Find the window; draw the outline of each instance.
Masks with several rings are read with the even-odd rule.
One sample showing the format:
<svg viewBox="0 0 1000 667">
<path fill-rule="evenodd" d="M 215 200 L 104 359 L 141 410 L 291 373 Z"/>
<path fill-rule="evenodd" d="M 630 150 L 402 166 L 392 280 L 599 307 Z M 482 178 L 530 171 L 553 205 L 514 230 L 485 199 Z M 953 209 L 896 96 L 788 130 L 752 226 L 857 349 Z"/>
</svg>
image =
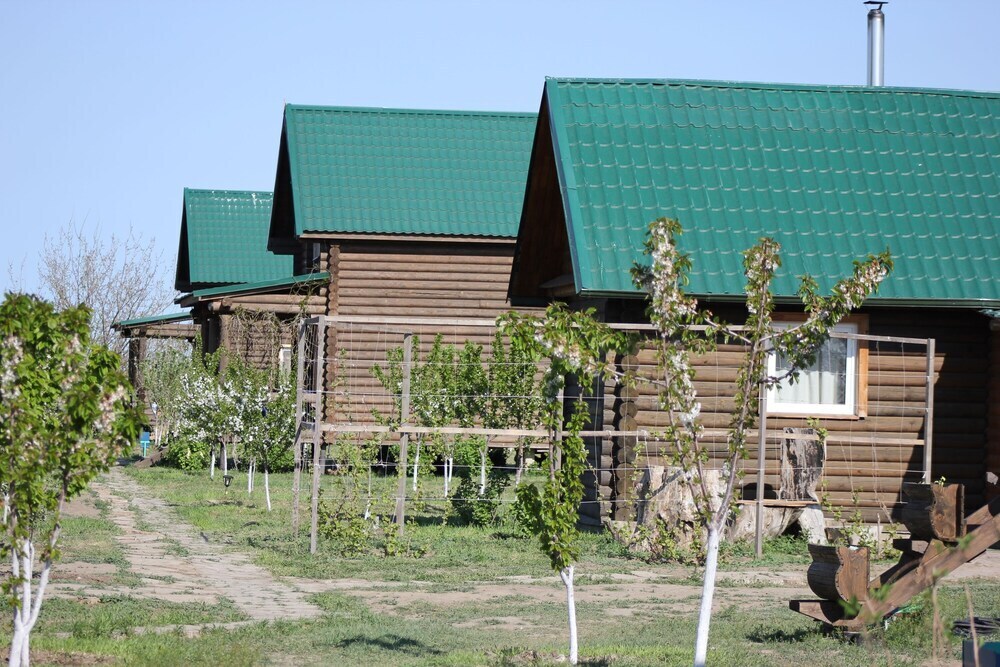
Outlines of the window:
<svg viewBox="0 0 1000 667">
<path fill-rule="evenodd" d="M 280 348 L 278 356 L 278 368 L 282 376 L 287 376 L 291 375 L 292 369 L 292 346 L 286 345 Z"/>
<path fill-rule="evenodd" d="M 867 390 L 867 347 L 856 339 L 831 337 L 818 351 L 814 362 L 811 366 L 801 370 L 794 385 L 787 379 L 768 390 L 767 407 L 769 413 L 800 415 L 865 417 Z M 855 317 L 834 327 L 833 332 L 852 334 L 864 333 L 863 318 Z M 770 354 L 768 361 L 768 371 L 771 376 L 778 375 L 790 368 L 781 354 Z M 794 322 L 780 323 L 775 321 L 775 327 L 794 326 Z"/>
</svg>

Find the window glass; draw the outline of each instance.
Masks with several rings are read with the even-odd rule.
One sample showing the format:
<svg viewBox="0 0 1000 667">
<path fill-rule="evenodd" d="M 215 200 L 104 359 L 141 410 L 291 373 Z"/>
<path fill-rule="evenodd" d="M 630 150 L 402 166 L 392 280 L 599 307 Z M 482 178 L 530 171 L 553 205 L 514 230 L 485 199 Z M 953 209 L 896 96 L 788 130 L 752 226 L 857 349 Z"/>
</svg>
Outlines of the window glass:
<svg viewBox="0 0 1000 667">
<path fill-rule="evenodd" d="M 768 392 L 768 411 L 803 414 L 854 414 L 857 382 L 857 341 L 848 339 L 832 337 L 818 350 L 814 364 L 800 371 L 795 384 L 786 379 Z M 781 354 L 772 354 L 769 359 L 769 373 L 773 376 L 786 372 L 790 366 Z M 841 324 L 834 328 L 834 332 L 857 333 L 857 324 Z"/>
</svg>

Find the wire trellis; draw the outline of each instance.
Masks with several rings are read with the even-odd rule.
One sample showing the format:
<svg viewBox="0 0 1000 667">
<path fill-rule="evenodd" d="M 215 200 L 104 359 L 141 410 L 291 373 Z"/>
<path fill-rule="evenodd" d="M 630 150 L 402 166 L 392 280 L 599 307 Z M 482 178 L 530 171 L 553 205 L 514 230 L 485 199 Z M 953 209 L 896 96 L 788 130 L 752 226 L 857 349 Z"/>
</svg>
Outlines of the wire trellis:
<svg viewBox="0 0 1000 667">
<path fill-rule="evenodd" d="M 426 395 L 418 382 L 407 384 L 419 374 L 471 372 L 474 364 L 489 380 L 498 375 L 496 366 L 514 363 L 493 357 L 496 329 L 493 320 L 317 317 L 305 321 L 299 331 L 297 475 L 303 470 L 312 473 L 314 549 L 318 490 L 322 485 L 325 500 L 337 500 L 338 470 L 365 465 L 366 488 L 386 488 L 389 476 L 397 486 L 387 495 L 399 520 L 408 501 L 418 500 L 443 512 L 455 496 L 445 492 L 444 478 L 483 476 L 484 465 L 455 463 L 453 450 L 457 443 L 477 438 L 496 473 L 522 477 L 528 460 L 546 455 L 551 436 L 537 416 L 523 415 L 495 428 L 481 420 L 433 419 L 434 405 L 444 413 L 455 413 L 447 403 L 473 402 L 486 396 L 529 407 L 539 396 L 496 392 L 488 381 L 481 395 L 450 394 Z M 867 523 L 892 523 L 901 505 L 903 481 L 929 481 L 932 445 L 934 353 L 933 340 L 834 332 L 831 337 L 849 340 L 856 352 L 838 381 L 858 384 L 851 414 L 822 416 L 815 425 L 825 431 L 825 461 L 815 503 L 837 513 L 858 512 Z M 667 419 L 652 381 L 657 372 L 654 350 L 642 348 L 635 356 L 613 360 L 621 367 L 634 371 L 640 382 L 630 386 L 612 379 L 582 398 L 590 411 L 593 427 L 583 433 L 589 458 L 581 516 L 596 522 L 603 518 L 628 519 L 635 509 L 638 477 L 649 465 L 671 465 L 671 445 L 661 438 Z M 728 450 L 727 431 L 738 364 L 746 350 L 727 342 L 710 354 L 692 359 L 711 467 L 720 468 Z M 754 499 L 759 509 L 779 503 L 783 451 L 790 439 L 785 429 L 808 427 L 810 415 L 769 412 L 762 400 L 759 431 L 750 438 L 751 456 L 743 461 L 742 496 Z M 408 446 L 407 467 L 434 473 L 415 485 L 397 472 L 396 463 Z M 458 353 L 467 341 L 482 347 L 482 357 L 464 362 Z M 368 447 L 371 460 L 347 462 L 339 452 Z M 374 369 L 390 370 L 392 358 L 400 375 L 386 385 Z M 519 365 L 517 372 L 537 380 L 544 368 Z M 436 340 L 439 346 L 453 346 L 454 356 L 432 357 Z M 513 503 L 510 491 L 490 502 Z M 612 325 L 620 328 L 649 329 L 642 325 Z M 414 463 L 417 450 L 424 461 Z"/>
</svg>

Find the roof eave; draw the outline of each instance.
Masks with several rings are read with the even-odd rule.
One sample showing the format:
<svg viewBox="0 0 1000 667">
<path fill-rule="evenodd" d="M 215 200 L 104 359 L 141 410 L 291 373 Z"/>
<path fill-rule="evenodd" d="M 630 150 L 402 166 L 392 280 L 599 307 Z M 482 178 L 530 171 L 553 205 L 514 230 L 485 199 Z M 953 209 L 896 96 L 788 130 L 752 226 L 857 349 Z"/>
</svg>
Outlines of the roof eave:
<svg viewBox="0 0 1000 667">
<path fill-rule="evenodd" d="M 1000 309 L 1000 299 L 960 299 L 892 298 L 875 297 L 864 302 L 862 307 L 871 308 L 921 308 L 966 309 Z M 610 298 L 636 300 L 647 298 L 647 294 L 640 291 L 585 289 L 578 292 L 579 296 L 591 298 Z M 745 294 L 697 294 L 693 293 L 689 295 L 703 301 L 734 303 L 743 303 L 746 299 Z M 801 300 L 795 295 L 775 295 L 774 302 L 779 305 L 802 305 Z"/>
<path fill-rule="evenodd" d="M 181 297 L 178 302 L 183 306 L 192 306 L 201 302 L 218 300 L 226 297 L 268 293 L 286 288 L 327 280 L 330 276 L 329 272 L 317 272 L 278 281 L 266 281 L 229 286 L 196 291 Z"/>
</svg>

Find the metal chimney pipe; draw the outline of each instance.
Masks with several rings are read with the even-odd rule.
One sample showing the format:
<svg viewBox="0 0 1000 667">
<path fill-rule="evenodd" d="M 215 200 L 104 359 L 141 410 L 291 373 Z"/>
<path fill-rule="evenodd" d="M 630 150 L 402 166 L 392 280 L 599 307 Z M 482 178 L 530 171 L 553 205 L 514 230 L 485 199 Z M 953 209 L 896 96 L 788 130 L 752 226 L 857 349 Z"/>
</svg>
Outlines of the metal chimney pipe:
<svg viewBox="0 0 1000 667">
<path fill-rule="evenodd" d="M 884 15 L 881 10 L 882 6 L 889 3 L 881 0 L 868 0 L 863 4 L 870 5 L 877 5 L 870 10 L 867 17 L 868 31 L 868 75 L 867 86 L 884 86 Z"/>
</svg>

